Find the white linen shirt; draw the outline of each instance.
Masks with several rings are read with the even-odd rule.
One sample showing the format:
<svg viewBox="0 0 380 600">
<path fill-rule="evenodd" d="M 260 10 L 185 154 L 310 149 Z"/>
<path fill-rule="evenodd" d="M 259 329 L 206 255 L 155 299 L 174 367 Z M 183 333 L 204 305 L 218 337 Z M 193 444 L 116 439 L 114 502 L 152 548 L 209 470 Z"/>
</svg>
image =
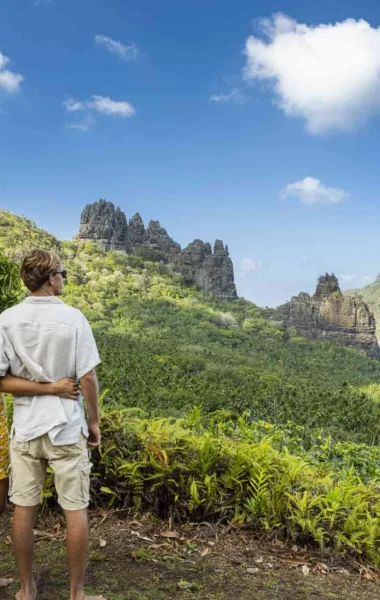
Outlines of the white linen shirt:
<svg viewBox="0 0 380 600">
<path fill-rule="evenodd" d="M 91 328 L 87 320 L 80 311 L 67 305 L 58 298 L 50 296 L 43 297 L 31 296 L 22 302 L 0 314 L 0 376 L 4 376 L 9 372 L 15 376 L 37 382 L 55 382 L 65 377 L 70 377 L 77 381 L 101 363 Z M 78 442 L 81 430 L 87 438 L 88 430 L 81 398 L 76 401 L 52 395 L 14 398 L 14 420 L 11 433 L 22 441 L 28 441 L 48 433 L 53 444 L 59 446 Z"/>
</svg>

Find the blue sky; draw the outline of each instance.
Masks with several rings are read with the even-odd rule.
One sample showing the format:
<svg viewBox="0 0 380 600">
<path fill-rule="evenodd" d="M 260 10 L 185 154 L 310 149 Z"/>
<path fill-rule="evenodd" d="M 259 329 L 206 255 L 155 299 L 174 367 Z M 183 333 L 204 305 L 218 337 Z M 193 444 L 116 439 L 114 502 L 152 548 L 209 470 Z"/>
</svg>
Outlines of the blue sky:
<svg viewBox="0 0 380 600">
<path fill-rule="evenodd" d="M 82 207 L 102 197 L 120 205 L 129 217 L 139 210 L 145 222 L 158 218 L 173 238 L 184 246 L 197 237 L 211 242 L 220 237 L 228 244 L 234 261 L 238 293 L 261 305 L 277 305 L 300 291 L 313 291 L 318 274 L 333 270 L 346 287 L 365 285 L 380 272 L 380 186 L 378 162 L 380 95 L 380 8 L 375 0 L 304 3 L 299 1 L 193 0 L 2 0 L 0 9 L 0 207 L 23 214 L 61 238 L 69 238 L 77 232 Z"/>
</svg>

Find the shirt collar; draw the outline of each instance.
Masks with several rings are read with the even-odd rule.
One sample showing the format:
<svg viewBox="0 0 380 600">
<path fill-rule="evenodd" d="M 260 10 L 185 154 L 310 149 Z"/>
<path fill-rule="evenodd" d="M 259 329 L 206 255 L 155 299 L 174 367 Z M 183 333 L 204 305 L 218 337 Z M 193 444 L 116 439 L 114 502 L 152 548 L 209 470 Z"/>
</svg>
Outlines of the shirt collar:
<svg viewBox="0 0 380 600">
<path fill-rule="evenodd" d="M 50 304 L 63 304 L 62 300 L 55 296 L 29 296 L 23 301 L 24 303 L 37 304 L 49 303 Z"/>
</svg>

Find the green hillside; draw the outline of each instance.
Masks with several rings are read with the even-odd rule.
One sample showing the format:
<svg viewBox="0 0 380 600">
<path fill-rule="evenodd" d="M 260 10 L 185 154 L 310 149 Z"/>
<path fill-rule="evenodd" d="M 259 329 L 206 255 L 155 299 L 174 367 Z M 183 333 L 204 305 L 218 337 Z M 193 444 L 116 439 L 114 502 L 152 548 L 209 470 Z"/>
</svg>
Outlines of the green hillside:
<svg viewBox="0 0 380 600">
<path fill-rule="evenodd" d="M 351 439 L 372 443 L 378 439 L 378 429 L 373 427 L 373 420 L 380 422 L 380 413 L 377 404 L 352 388 L 380 381 L 380 364 L 355 350 L 324 343 L 307 342 L 294 331 L 287 331 L 286 335 L 268 320 L 268 311 L 243 300 L 226 304 L 184 284 L 180 276 L 167 265 L 145 261 L 139 257 L 118 252 L 103 253 L 95 244 L 77 241 L 61 242 L 49 234 L 40 230 L 30 221 L 0 210 L 0 245 L 8 256 L 19 260 L 24 251 L 36 246 L 55 249 L 61 253 L 69 274 L 64 300 L 81 309 L 88 317 L 95 331 L 103 362 L 99 370 L 102 388 L 108 390 L 107 401 L 126 406 L 143 408 L 150 415 L 179 415 L 192 406 L 202 404 L 205 413 L 217 410 L 249 411 L 252 419 L 285 424 L 290 421 L 306 427 L 308 431 L 322 428 L 336 439 Z"/>
<path fill-rule="evenodd" d="M 64 300 L 82 310 L 92 322 L 103 362 L 99 369 L 102 392 L 102 446 L 99 454 L 94 452 L 95 474 L 92 480 L 92 500 L 95 505 L 129 507 L 176 519 L 232 521 L 302 544 L 316 543 L 380 565 L 380 455 L 379 442 L 380 404 L 377 398 L 380 364 L 356 350 L 325 343 L 308 342 L 291 330 L 282 332 L 268 319 L 270 312 L 243 300 L 225 304 L 186 284 L 168 265 L 145 261 L 140 257 L 116 252 L 104 253 L 95 244 L 76 241 L 61 242 L 25 219 L 0 210 L 0 249 L 11 259 L 20 260 L 24 252 L 32 247 L 53 248 L 60 253 L 69 274 Z M 3 307 L 25 294 L 15 285 L 14 268 L 0 253 L 0 270 Z M 50 503 L 53 493 L 50 479 L 44 493 L 44 504 Z"/>
</svg>

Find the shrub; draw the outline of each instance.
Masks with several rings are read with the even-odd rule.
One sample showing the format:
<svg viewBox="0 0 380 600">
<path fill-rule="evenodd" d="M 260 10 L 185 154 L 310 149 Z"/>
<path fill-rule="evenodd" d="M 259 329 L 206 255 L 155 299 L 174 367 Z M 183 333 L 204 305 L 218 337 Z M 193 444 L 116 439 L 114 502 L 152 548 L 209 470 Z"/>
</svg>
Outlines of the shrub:
<svg viewBox="0 0 380 600">
<path fill-rule="evenodd" d="M 216 520 L 232 521 L 269 532 L 275 532 L 295 541 L 333 547 L 337 550 L 367 557 L 373 564 L 380 565 L 380 484 L 376 481 L 365 484 L 351 469 L 343 473 L 320 470 L 306 455 L 302 458 L 290 454 L 285 446 L 281 451 L 275 448 L 278 441 L 269 424 L 251 424 L 243 417 L 232 419 L 230 413 L 211 415 L 204 421 L 198 409 L 194 409 L 183 419 L 146 419 L 139 411 L 109 408 L 103 412 L 102 422 L 103 440 L 100 454 L 96 458 L 96 475 L 93 481 L 93 498 L 95 503 L 134 507 L 139 510 L 149 510 L 161 518 L 173 517 L 178 520 Z M 258 428 L 263 428 L 267 435 L 258 434 Z"/>
</svg>

